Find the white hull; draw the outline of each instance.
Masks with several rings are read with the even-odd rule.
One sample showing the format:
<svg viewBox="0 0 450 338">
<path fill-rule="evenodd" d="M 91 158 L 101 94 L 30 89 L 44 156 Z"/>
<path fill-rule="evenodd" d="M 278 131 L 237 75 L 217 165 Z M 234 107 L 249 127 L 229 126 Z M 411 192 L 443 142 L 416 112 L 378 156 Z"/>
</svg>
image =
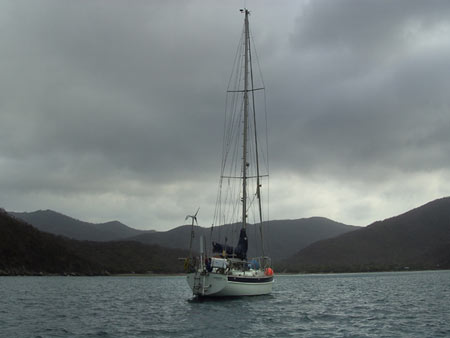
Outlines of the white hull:
<svg viewBox="0 0 450 338">
<path fill-rule="evenodd" d="M 273 277 L 253 278 L 237 278 L 233 276 L 215 273 L 209 273 L 191 273 L 187 275 L 187 281 L 194 295 L 201 296 L 216 297 L 239 296 L 252 296 L 270 294 L 272 290 L 273 282 Z M 239 281 L 238 279 L 243 280 L 247 281 Z"/>
</svg>

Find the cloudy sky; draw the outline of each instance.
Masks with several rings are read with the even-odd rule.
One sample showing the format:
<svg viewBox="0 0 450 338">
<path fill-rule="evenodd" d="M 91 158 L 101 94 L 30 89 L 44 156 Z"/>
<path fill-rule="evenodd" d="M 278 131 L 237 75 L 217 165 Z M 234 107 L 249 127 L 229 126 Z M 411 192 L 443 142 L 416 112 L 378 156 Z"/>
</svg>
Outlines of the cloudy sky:
<svg viewBox="0 0 450 338">
<path fill-rule="evenodd" d="M 100 222 L 116 219 L 135 228 L 164 230 L 183 224 L 185 215 L 201 207 L 199 225 L 207 226 L 211 223 L 219 172 L 225 93 L 243 21 L 238 9 L 245 5 L 252 10 L 251 26 L 266 86 L 269 119 L 270 179 L 270 214 L 272 219 L 324 216 L 344 223 L 363 226 L 401 213 L 437 198 L 450 195 L 450 2 L 410 0 L 219 1 L 93 0 L 66 1 L 56 0 L 0 0 L 0 207 L 13 211 L 52 209 L 82 220 Z"/>
</svg>

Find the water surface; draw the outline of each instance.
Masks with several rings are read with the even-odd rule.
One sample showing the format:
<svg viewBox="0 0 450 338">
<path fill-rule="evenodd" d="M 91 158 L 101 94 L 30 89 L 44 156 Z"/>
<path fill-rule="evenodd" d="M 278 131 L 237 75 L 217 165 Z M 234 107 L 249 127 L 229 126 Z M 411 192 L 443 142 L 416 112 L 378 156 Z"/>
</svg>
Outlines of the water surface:
<svg viewBox="0 0 450 338">
<path fill-rule="evenodd" d="M 309 275 L 277 276 L 272 295 L 264 296 L 214 300 L 198 300 L 193 298 L 184 277 L 0 277 L 0 337 L 247 337 L 287 337 L 291 336 L 326 337 L 450 337 L 450 271 Z"/>
</svg>

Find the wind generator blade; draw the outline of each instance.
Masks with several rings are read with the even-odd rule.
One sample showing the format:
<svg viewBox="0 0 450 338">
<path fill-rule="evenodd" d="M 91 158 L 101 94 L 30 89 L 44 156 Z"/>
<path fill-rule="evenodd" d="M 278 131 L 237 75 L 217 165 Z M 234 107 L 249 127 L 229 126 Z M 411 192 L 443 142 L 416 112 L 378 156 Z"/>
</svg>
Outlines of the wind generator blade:
<svg viewBox="0 0 450 338">
<path fill-rule="evenodd" d="M 194 222 L 195 220 L 195 222 L 198 226 L 197 215 L 200 209 L 200 207 L 199 207 L 194 215 L 193 217 L 192 215 L 193 221 Z"/>
</svg>

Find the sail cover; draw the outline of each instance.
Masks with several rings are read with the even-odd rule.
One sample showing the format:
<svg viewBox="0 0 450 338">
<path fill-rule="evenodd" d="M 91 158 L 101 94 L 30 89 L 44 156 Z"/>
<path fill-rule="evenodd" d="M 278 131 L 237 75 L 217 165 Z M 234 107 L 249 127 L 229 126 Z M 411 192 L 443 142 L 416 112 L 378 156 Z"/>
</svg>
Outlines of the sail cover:
<svg viewBox="0 0 450 338">
<path fill-rule="evenodd" d="M 215 242 L 212 243 L 213 247 L 213 252 L 220 253 L 224 252 L 225 251 L 227 255 L 233 255 L 233 253 L 237 257 L 241 259 L 246 259 L 247 257 L 248 243 L 248 239 L 246 233 L 246 231 L 243 227 L 240 232 L 239 240 L 237 245 L 234 249 L 232 246 L 228 246 L 228 245 Z"/>
<path fill-rule="evenodd" d="M 240 232 L 240 235 L 237 247 L 235 249 L 235 253 L 237 256 L 238 257 L 242 259 L 246 259 L 247 255 L 248 245 L 248 239 L 246 233 L 246 231 L 243 227 Z"/>
</svg>

